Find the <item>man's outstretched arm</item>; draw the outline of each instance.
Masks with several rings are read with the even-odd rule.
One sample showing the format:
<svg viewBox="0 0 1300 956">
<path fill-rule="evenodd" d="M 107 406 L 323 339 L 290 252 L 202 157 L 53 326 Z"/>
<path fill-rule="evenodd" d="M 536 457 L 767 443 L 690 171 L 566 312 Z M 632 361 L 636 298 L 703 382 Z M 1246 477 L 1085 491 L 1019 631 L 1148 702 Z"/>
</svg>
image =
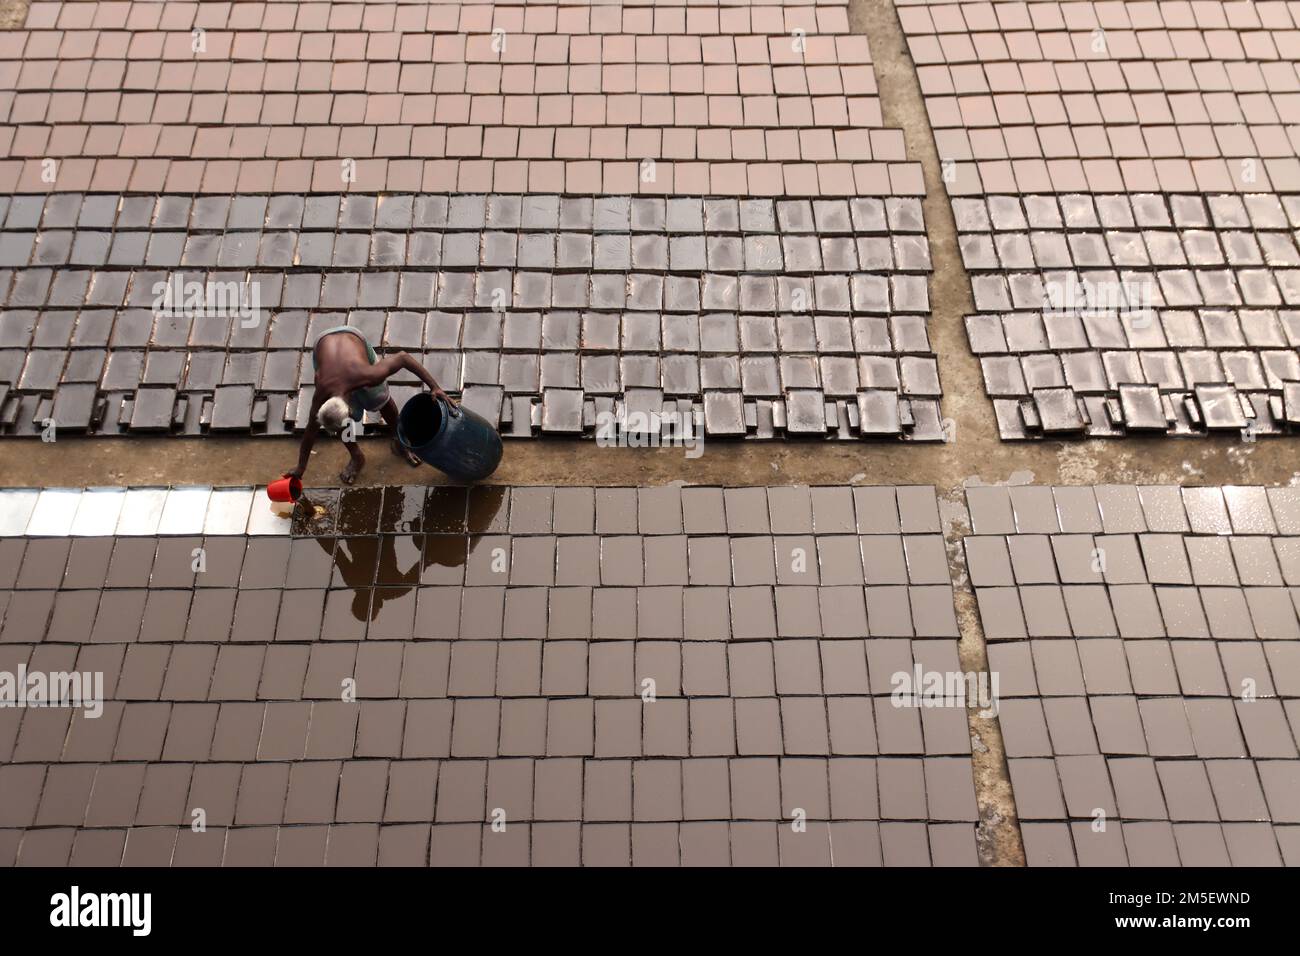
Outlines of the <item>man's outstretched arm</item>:
<svg viewBox="0 0 1300 956">
<path fill-rule="evenodd" d="M 301 479 L 304 475 L 309 463 L 311 452 L 321 429 L 319 422 L 318 415 L 321 402 L 318 397 L 313 397 L 311 411 L 307 425 L 300 443 L 300 451 L 298 463 L 295 469 L 285 473 L 283 477 L 293 477 Z"/>
<path fill-rule="evenodd" d="M 405 369 L 416 375 L 431 391 L 436 396 L 444 399 L 451 405 L 457 404 L 455 399 L 446 393 L 427 369 L 410 353 L 402 351 L 386 357 L 369 367 L 369 374 L 365 376 L 367 386 L 382 383 L 401 370 Z"/>
</svg>

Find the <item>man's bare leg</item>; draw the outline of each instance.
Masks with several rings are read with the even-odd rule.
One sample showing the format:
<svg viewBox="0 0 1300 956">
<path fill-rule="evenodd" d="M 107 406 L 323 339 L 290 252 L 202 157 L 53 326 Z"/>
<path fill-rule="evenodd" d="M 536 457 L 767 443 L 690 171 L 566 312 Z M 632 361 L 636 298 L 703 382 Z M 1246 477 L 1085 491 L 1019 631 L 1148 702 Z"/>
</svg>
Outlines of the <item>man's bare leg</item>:
<svg viewBox="0 0 1300 956">
<path fill-rule="evenodd" d="M 365 458 L 357 442 L 345 442 L 344 444 L 350 455 L 349 463 L 339 476 L 342 483 L 346 485 L 351 485 L 364 467 L 365 463 Z"/>
<path fill-rule="evenodd" d="M 421 465 L 423 461 L 412 451 L 406 448 L 400 441 L 397 435 L 397 430 L 399 414 L 395 401 L 390 397 L 387 403 L 381 408 L 380 413 L 385 423 L 392 431 L 391 448 L 394 455 L 404 460 L 413 467 Z"/>
</svg>

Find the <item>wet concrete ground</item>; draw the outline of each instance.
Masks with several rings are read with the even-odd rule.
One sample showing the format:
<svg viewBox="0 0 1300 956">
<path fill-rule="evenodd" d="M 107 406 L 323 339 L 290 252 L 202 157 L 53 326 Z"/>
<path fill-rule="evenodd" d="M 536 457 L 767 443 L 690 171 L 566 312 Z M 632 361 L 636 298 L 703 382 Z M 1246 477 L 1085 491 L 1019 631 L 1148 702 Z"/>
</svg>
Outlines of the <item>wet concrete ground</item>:
<svg viewBox="0 0 1300 956">
<path fill-rule="evenodd" d="M 1290 485 L 1300 478 L 1292 445 L 1286 440 L 1262 439 L 1252 444 L 1228 437 L 1190 440 L 1130 439 L 1122 441 L 1044 442 L 1033 445 L 983 442 L 960 436 L 950 445 L 924 447 L 869 443 L 705 442 L 703 456 L 687 461 L 681 449 L 600 448 L 590 441 L 507 442 L 504 460 L 490 481 L 503 484 L 709 483 L 724 480 L 741 484 L 875 482 L 918 482 L 949 490 L 970 483 L 1181 483 Z M 133 438 L 4 443 L 0 448 L 7 486 L 185 484 L 234 485 L 270 481 L 296 462 L 297 439 L 181 439 Z M 359 484 L 386 485 L 419 481 L 438 484 L 442 477 L 428 468 L 415 472 L 388 452 L 387 439 L 373 438 L 361 442 L 368 462 Z M 334 483 L 347 458 L 341 446 L 322 443 L 313 455 L 309 478 L 316 484 Z"/>
</svg>

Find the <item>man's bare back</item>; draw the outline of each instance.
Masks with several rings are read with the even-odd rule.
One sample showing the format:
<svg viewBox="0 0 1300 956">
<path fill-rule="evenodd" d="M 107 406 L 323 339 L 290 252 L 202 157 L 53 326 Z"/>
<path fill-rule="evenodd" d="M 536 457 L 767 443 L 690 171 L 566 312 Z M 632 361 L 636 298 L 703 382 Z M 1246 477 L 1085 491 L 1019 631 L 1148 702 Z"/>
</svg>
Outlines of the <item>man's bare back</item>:
<svg viewBox="0 0 1300 956">
<path fill-rule="evenodd" d="M 403 368 L 416 375 L 435 395 L 454 407 L 456 403 L 440 386 L 419 361 L 404 351 L 380 359 L 362 335 L 352 327 L 341 327 L 322 332 L 314 347 L 313 357 L 316 368 L 313 404 L 301 445 L 298 466 L 285 475 L 301 478 L 308 467 L 311 450 L 322 427 L 320 416 L 322 406 L 332 399 L 340 399 L 348 405 L 350 418 L 355 421 L 366 411 L 378 412 L 394 434 L 391 442 L 392 452 L 414 466 L 420 464 L 420 458 L 400 444 L 396 436 L 398 410 L 387 389 L 387 380 Z M 349 440 L 348 429 L 342 428 L 342 436 L 350 457 L 349 464 L 339 476 L 343 484 L 352 484 L 364 466 L 365 458 L 354 440 Z"/>
<path fill-rule="evenodd" d="M 323 335 L 317 342 L 314 350 L 317 367 L 315 384 L 318 392 L 324 391 L 331 397 L 345 395 L 360 387 L 370 384 L 370 375 L 372 368 L 365 342 L 358 335 Z"/>
</svg>

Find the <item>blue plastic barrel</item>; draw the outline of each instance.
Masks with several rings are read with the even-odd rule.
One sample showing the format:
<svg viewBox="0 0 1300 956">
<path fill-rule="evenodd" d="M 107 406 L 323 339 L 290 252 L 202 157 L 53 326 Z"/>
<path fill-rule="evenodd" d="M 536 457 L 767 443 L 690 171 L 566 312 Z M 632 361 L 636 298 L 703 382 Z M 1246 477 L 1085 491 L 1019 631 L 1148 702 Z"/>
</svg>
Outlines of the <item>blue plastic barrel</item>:
<svg viewBox="0 0 1300 956">
<path fill-rule="evenodd" d="M 444 401 L 427 392 L 421 392 L 406 402 L 399 415 L 398 430 L 399 441 L 423 460 L 458 481 L 472 481 L 484 479 L 493 473 L 499 464 L 503 451 L 502 440 L 496 429 L 483 417 L 461 406 L 453 409 Z"/>
</svg>

